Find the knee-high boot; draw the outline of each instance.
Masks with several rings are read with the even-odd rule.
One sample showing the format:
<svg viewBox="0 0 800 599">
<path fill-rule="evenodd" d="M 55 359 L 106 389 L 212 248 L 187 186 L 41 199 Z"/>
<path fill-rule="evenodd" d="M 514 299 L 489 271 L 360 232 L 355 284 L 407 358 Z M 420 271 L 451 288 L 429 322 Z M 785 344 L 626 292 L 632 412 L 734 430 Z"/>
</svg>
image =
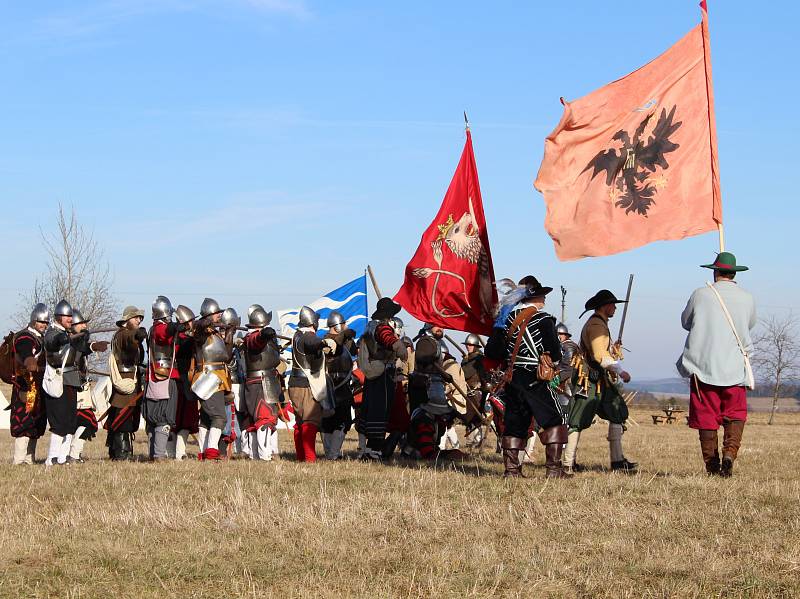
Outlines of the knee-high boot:
<svg viewBox="0 0 800 599">
<path fill-rule="evenodd" d="M 570 478 L 572 474 L 564 470 L 562 463 L 562 458 L 563 444 L 568 441 L 568 428 L 565 424 L 560 426 L 551 427 L 544 429 L 539 432 L 539 437 L 545 448 L 546 464 L 546 476 L 549 478 Z"/>
<path fill-rule="evenodd" d="M 501 445 L 503 456 L 505 470 L 504 477 L 524 477 L 522 470 L 522 465 L 520 462 L 520 452 L 524 450 L 526 444 L 526 440 L 521 438 L 516 437 L 504 436 L 501 440 Z"/>
<path fill-rule="evenodd" d="M 705 464 L 706 472 L 710 475 L 719 474 L 720 468 L 720 461 L 718 443 L 718 430 L 704 429 L 706 430 L 699 430 L 699 438 L 702 455 Z"/>
<path fill-rule="evenodd" d="M 720 468 L 720 474 L 724 477 L 732 477 L 734 460 L 736 460 L 741 443 L 745 422 L 740 420 L 724 420 L 723 425 L 724 433 L 723 437 L 722 460 Z"/>
</svg>

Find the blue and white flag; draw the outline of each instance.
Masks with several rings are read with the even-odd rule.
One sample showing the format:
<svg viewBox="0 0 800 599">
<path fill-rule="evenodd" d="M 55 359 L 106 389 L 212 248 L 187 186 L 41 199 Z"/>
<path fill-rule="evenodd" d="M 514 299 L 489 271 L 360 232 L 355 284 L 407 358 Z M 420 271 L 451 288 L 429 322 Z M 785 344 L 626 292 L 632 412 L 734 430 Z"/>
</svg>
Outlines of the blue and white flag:
<svg viewBox="0 0 800 599">
<path fill-rule="evenodd" d="M 320 315 L 320 328 L 319 335 L 324 336 L 327 332 L 326 321 L 331 312 L 335 310 L 341 313 L 345 319 L 348 327 L 354 330 L 358 339 L 364 333 L 368 321 L 367 312 L 368 311 L 366 274 L 330 292 L 313 302 L 306 304 Z M 279 325 L 281 329 L 281 335 L 292 337 L 297 328 L 300 308 L 286 310 L 278 310 Z"/>
</svg>

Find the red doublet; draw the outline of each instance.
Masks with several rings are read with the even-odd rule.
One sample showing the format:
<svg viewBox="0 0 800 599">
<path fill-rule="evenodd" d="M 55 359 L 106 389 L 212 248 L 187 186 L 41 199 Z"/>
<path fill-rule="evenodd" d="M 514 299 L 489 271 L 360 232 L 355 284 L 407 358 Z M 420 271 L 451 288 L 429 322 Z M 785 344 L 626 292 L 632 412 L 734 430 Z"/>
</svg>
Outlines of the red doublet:
<svg viewBox="0 0 800 599">
<path fill-rule="evenodd" d="M 152 332 L 152 343 L 163 346 L 175 345 L 175 335 L 168 335 L 168 324 L 162 321 L 158 321 L 153 325 Z M 169 378 L 174 379 L 179 379 L 179 373 L 173 361 L 172 369 L 169 375 Z M 152 363 L 149 365 L 148 372 L 149 380 L 155 382 L 158 380 L 154 376 Z M 175 351 L 177 351 L 177 347 L 174 347 Z"/>
</svg>

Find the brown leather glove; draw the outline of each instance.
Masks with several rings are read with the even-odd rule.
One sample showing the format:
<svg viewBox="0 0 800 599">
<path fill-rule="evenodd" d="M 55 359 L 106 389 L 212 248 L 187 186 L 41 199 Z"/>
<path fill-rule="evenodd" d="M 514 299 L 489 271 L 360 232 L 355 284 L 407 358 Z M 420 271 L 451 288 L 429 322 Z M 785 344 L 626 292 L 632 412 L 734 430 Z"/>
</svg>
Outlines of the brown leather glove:
<svg viewBox="0 0 800 599">
<path fill-rule="evenodd" d="M 36 373 L 39 368 L 37 359 L 32 356 L 24 359 L 23 364 L 26 370 L 31 373 Z"/>
<path fill-rule="evenodd" d="M 104 352 L 108 349 L 109 345 L 109 341 L 96 341 L 91 344 L 92 351 L 97 352 Z"/>
</svg>

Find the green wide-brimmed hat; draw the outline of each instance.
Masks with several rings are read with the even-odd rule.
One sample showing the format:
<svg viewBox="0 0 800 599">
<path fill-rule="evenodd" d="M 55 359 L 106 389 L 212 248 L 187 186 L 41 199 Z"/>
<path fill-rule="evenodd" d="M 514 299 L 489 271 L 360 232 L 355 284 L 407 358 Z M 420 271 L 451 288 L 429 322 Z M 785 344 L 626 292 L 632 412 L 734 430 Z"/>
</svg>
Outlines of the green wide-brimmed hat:
<svg viewBox="0 0 800 599">
<path fill-rule="evenodd" d="M 123 311 L 122 318 L 116 321 L 116 326 L 120 327 L 124 326 L 127 321 L 133 318 L 138 317 L 144 317 L 144 311 L 141 309 L 134 306 L 127 306 Z"/>
<path fill-rule="evenodd" d="M 735 255 L 729 252 L 722 252 L 717 255 L 715 262 L 711 264 L 701 265 L 701 267 L 715 270 L 733 272 L 748 271 L 748 266 L 737 265 L 737 261 Z"/>
</svg>

